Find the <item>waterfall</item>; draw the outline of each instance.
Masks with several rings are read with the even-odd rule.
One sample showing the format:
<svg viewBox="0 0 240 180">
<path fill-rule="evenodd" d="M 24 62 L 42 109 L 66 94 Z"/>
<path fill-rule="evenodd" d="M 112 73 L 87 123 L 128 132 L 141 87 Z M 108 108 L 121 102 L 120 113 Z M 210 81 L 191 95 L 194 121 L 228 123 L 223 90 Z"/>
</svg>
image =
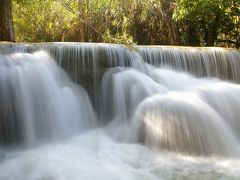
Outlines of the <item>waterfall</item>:
<svg viewBox="0 0 240 180">
<path fill-rule="evenodd" d="M 121 66 L 128 66 L 140 69 L 144 69 L 142 62 L 143 61 L 158 67 L 166 67 L 181 71 L 187 72 L 199 77 L 215 77 L 236 82 L 240 82 L 240 75 L 238 70 L 240 66 L 239 50 L 214 47 L 209 48 L 193 47 L 162 46 L 129 46 L 112 44 L 96 43 L 52 43 L 30 44 L 18 44 L 0 43 L 0 52 L 3 54 L 9 54 L 15 52 L 32 52 L 43 49 L 49 52 L 53 55 L 58 62 L 70 75 L 72 79 L 76 82 L 85 84 L 81 78 L 82 73 L 89 76 L 96 75 L 94 76 L 101 75 L 110 67 Z"/>
<path fill-rule="evenodd" d="M 187 72 L 199 77 L 215 77 L 220 78 L 224 80 L 228 80 L 239 83 L 240 81 L 240 72 L 239 74 L 240 63 L 239 50 L 219 48 L 214 47 L 208 48 L 181 47 L 139 47 L 140 54 L 146 62 L 154 65 L 159 67 L 166 66 L 172 67 L 173 69 Z"/>
<path fill-rule="evenodd" d="M 68 179 L 72 180 L 83 179 L 175 179 L 179 177 L 186 179 L 201 179 L 205 177 L 212 179 L 222 178 L 227 179 L 237 179 L 240 175 L 240 119 L 240 84 L 240 51 L 234 49 L 157 46 L 130 46 L 111 44 L 77 43 L 10 44 L 6 43 L 0 43 L 0 180 L 24 179 L 28 180 L 47 179 Z"/>
<path fill-rule="evenodd" d="M 147 71 L 144 62 L 151 64 L 158 67 L 165 67 L 180 71 L 188 72 L 198 77 L 214 77 L 238 83 L 240 82 L 240 74 L 239 70 L 240 66 L 240 61 L 239 50 L 219 48 L 206 48 L 184 47 L 158 46 L 129 46 L 112 44 L 96 43 L 51 43 L 29 44 L 16 44 L 2 43 L 0 46 L 0 53 L 4 54 L 8 54 L 16 52 L 34 52 L 40 50 L 44 50 L 50 53 L 61 67 L 69 74 L 73 81 L 81 85 L 87 90 L 94 105 L 95 109 L 99 107 L 100 104 L 98 99 L 101 86 L 102 75 L 111 67 L 133 67 L 141 71 Z M 98 113 L 101 111 L 97 109 Z"/>
<path fill-rule="evenodd" d="M 236 108 L 240 105 L 237 97 L 240 96 L 240 86 L 214 79 L 198 79 L 192 76 L 170 70 L 148 67 L 151 69 L 149 74 L 144 74 L 133 69 L 129 69 L 120 71 L 111 71 L 111 73 L 106 73 L 103 78 L 103 97 L 107 102 L 103 102 L 106 116 L 105 119 L 113 120 L 110 124 L 111 136 L 119 140 L 124 140 L 136 142 L 140 142 L 163 149 L 168 149 L 172 151 L 182 152 L 192 154 L 220 154 L 224 155 L 231 154 L 238 154 L 238 142 L 240 137 L 238 131 L 240 126 L 239 115 Z M 119 131 L 112 127 L 122 127 Z"/>
<path fill-rule="evenodd" d="M 96 126 L 94 114 L 86 92 L 82 89 L 70 81 L 65 73 L 59 68 L 51 57 L 44 52 L 37 52 L 33 54 L 29 54 L 19 53 L 8 56 L 0 55 L 0 130 L 0 143 L 15 143 L 22 142 L 27 145 L 33 145 L 42 140 L 56 139 L 66 137 L 86 130 L 92 127 Z"/>
</svg>

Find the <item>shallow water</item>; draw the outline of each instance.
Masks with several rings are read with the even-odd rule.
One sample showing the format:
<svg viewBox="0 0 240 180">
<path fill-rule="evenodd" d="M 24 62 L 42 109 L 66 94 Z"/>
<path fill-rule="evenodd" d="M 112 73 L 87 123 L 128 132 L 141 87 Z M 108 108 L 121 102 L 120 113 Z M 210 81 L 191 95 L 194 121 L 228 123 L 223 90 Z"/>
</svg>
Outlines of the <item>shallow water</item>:
<svg viewBox="0 0 240 180">
<path fill-rule="evenodd" d="M 30 150 L 24 151 L 21 150 L 8 152 L 1 151 L 0 176 L 0 180 L 41 180 L 77 180 L 81 179 L 88 180 L 110 180 L 114 179 L 119 180 L 148 180 L 171 179 L 239 179 L 240 175 L 240 159 L 236 159 L 212 157 L 202 157 L 186 156 L 176 153 L 172 153 L 161 151 L 152 150 L 139 144 L 135 144 L 119 143 L 112 140 L 103 129 L 98 129 L 73 138 L 70 140 L 60 143 L 43 145 Z"/>
</svg>

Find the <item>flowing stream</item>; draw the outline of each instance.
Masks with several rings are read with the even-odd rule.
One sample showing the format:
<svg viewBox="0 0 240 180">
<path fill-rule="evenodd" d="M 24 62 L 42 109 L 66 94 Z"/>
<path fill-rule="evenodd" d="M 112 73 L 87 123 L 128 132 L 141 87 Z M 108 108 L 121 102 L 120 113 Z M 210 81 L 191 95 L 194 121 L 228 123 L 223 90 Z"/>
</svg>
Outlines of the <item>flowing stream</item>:
<svg viewBox="0 0 240 180">
<path fill-rule="evenodd" d="M 191 180 L 210 179 L 240 179 L 240 84 L 240 54 L 239 50 L 216 48 L 150 47 L 101 44 L 56 43 L 48 44 L 0 44 L 0 180 L 96 180 L 132 180 L 187 179 Z"/>
</svg>

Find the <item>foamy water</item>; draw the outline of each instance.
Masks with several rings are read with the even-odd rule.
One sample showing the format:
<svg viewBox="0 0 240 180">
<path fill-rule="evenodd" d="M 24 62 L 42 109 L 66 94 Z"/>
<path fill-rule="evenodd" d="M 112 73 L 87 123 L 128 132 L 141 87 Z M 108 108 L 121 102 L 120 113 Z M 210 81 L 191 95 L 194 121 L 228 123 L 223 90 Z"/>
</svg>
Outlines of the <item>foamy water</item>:
<svg viewBox="0 0 240 180">
<path fill-rule="evenodd" d="M 123 180 L 148 180 L 171 179 L 238 179 L 240 175 L 240 160 L 228 158 L 186 156 L 176 153 L 172 153 L 164 151 L 155 151 L 139 144 L 134 144 L 120 143 L 113 141 L 102 129 L 88 132 L 84 135 L 78 136 L 64 143 L 48 144 L 43 145 L 31 150 L 24 151 L 20 151 L 1 152 L 0 171 L 0 180 L 37 180 L 41 179 L 48 180 L 77 180 L 81 179 L 88 180 L 110 180 L 114 179 Z"/>
<path fill-rule="evenodd" d="M 85 90 L 71 81 L 62 69 L 55 64 L 54 60 L 46 52 L 38 52 L 33 54 L 18 54 L 7 56 L 0 56 L 0 150 L 0 180 L 116 180 L 135 180 L 184 179 L 239 179 L 240 175 L 240 132 L 240 110 L 240 86 L 232 83 L 213 78 L 197 78 L 189 74 L 141 63 L 144 68 L 124 67 L 111 68 L 103 75 L 101 83 L 101 91 L 97 93 L 98 97 L 100 116 L 96 114 Z"/>
</svg>

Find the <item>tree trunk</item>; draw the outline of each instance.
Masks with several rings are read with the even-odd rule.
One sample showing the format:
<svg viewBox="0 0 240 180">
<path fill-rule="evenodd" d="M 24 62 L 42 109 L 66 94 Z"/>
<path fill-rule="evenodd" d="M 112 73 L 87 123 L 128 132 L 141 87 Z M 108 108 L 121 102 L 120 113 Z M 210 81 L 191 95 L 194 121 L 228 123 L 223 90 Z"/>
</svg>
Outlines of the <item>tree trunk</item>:
<svg viewBox="0 0 240 180">
<path fill-rule="evenodd" d="M 15 41 L 14 31 L 13 24 L 12 7 L 12 1 L 10 0 L 1 0 L 0 5 L 0 41 Z"/>
<path fill-rule="evenodd" d="M 85 20 L 84 4 L 85 5 L 84 3 L 87 3 L 83 0 L 78 0 L 78 4 L 79 16 L 80 32 L 80 40 L 81 42 L 85 42 L 86 40 L 86 27 L 85 22 L 86 24 Z"/>
<path fill-rule="evenodd" d="M 191 46 L 200 46 L 200 42 L 197 30 L 195 25 L 190 22 L 189 21 L 188 32 L 188 45 Z"/>
<path fill-rule="evenodd" d="M 205 38 L 206 46 L 209 47 L 213 47 L 215 44 L 215 42 L 217 38 L 217 34 L 216 29 L 213 29 L 205 31 Z"/>
</svg>

